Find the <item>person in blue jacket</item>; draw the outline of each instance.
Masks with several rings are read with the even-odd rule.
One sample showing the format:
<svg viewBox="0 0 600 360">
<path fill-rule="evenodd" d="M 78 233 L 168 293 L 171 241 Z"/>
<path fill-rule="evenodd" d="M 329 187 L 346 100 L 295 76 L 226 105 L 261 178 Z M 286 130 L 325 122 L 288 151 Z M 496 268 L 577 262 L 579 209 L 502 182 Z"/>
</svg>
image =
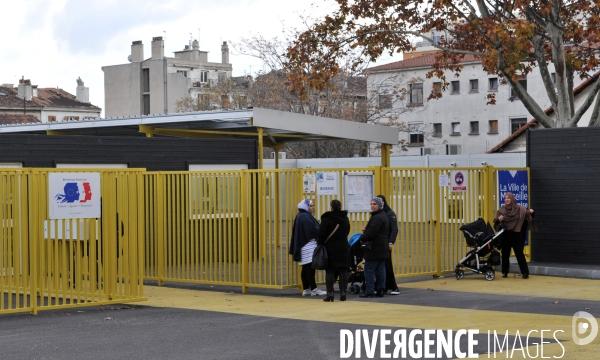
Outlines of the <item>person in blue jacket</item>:
<svg viewBox="0 0 600 360">
<path fill-rule="evenodd" d="M 313 215 L 314 209 L 314 205 L 312 201 L 308 199 L 304 199 L 298 205 L 298 213 L 294 221 L 289 249 L 289 254 L 291 254 L 294 260 L 302 266 L 301 277 L 303 288 L 302 296 L 321 296 L 326 295 L 326 292 L 317 288 L 316 281 L 316 271 L 312 267 L 312 259 L 314 251 L 316 247 L 316 240 L 320 225 Z"/>
</svg>

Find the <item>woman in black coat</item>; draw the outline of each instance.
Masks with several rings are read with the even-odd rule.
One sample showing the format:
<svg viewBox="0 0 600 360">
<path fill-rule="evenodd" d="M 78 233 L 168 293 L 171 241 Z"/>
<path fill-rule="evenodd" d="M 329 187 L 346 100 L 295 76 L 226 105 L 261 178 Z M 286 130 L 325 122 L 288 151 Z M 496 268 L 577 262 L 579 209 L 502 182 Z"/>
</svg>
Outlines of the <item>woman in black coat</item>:
<svg viewBox="0 0 600 360">
<path fill-rule="evenodd" d="M 364 251 L 364 271 L 366 287 L 365 293 L 359 297 L 383 297 L 385 292 L 386 274 L 385 261 L 390 255 L 388 240 L 389 228 L 389 219 L 383 209 L 383 199 L 376 197 L 371 200 L 371 217 L 365 228 L 359 240 Z M 375 289 L 376 283 L 379 288 Z"/>
<path fill-rule="evenodd" d="M 321 217 L 321 223 L 317 238 L 317 244 L 325 244 L 328 256 L 328 262 L 326 270 L 326 287 L 327 295 L 323 300 L 333 302 L 334 298 L 333 294 L 334 290 L 335 274 L 339 274 L 340 301 L 345 301 L 348 279 L 348 268 L 350 264 L 349 258 L 350 254 L 350 249 L 347 238 L 350 230 L 350 226 L 347 211 L 341 209 L 341 202 L 338 200 L 332 200 L 330 204 L 330 211 L 324 213 Z"/>
</svg>

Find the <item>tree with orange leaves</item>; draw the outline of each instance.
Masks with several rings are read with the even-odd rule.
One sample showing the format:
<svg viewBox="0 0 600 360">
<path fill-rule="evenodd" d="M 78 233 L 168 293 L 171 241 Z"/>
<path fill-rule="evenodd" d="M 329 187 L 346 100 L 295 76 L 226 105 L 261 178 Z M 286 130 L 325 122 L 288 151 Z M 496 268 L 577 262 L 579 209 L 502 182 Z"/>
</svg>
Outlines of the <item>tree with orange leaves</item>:
<svg viewBox="0 0 600 360">
<path fill-rule="evenodd" d="M 434 67 L 426 76 L 440 78 L 446 86 L 445 70 L 459 75 L 462 69 L 461 59 L 470 54 L 480 58 L 484 71 L 497 75 L 510 84 L 531 115 L 544 127 L 571 127 L 577 124 L 599 95 L 600 77 L 595 81 L 589 93 L 577 109 L 574 100 L 574 77 L 589 78 L 599 67 L 598 50 L 600 43 L 600 0 L 335 0 L 339 5 L 339 9 L 318 22 L 298 37 L 287 52 L 287 67 L 294 70 L 289 74 L 292 90 L 304 95 L 310 89 L 320 89 L 326 86 L 339 71 L 338 59 L 352 52 L 359 52 L 363 57 L 356 57 L 353 67 L 375 60 L 385 52 L 396 53 L 413 51 L 412 39 L 417 36 L 427 39 L 439 50 Z M 519 82 L 519 78 L 532 72 L 535 67 L 539 68 L 546 92 L 556 114 L 556 118 L 550 118 Z M 600 101 L 596 101 L 592 111 L 589 126 L 599 126 Z M 447 36 L 436 42 L 428 34 L 444 32 Z M 556 87 L 548 67 L 550 63 L 554 65 L 556 76 Z M 303 70 L 306 63 L 311 64 L 311 72 L 307 73 Z M 431 92 L 430 98 L 441 97 L 441 92 Z M 494 94 L 489 94 L 488 103 L 495 104 Z"/>
</svg>

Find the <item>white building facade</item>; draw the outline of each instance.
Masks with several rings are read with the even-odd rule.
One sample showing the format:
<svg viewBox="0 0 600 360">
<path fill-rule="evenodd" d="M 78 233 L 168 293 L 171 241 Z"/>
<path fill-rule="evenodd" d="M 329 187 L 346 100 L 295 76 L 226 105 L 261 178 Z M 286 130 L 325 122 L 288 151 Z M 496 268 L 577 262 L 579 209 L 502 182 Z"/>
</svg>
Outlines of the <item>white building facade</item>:
<svg viewBox="0 0 600 360">
<path fill-rule="evenodd" d="M 196 99 L 220 82 L 231 78 L 232 72 L 232 66 L 229 62 L 229 49 L 227 43 L 223 42 L 222 47 L 221 62 L 208 62 L 208 52 L 199 50 L 198 40 L 194 40 L 191 45 L 186 45 L 182 51 L 175 52 L 173 57 L 164 57 L 164 41 L 162 37 L 154 37 L 151 44 L 151 57 L 144 60 L 144 49 L 142 41 L 134 41 L 131 46 L 130 63 L 102 67 L 104 74 L 105 100 L 105 117 L 137 116 L 142 115 L 172 113 L 176 111 L 176 102 L 186 98 Z"/>
<path fill-rule="evenodd" d="M 493 148 L 533 118 L 508 84 L 501 84 L 501 79 L 495 75 L 490 75 L 483 71 L 480 61 L 468 55 L 462 63 L 464 67 L 458 78 L 452 72 L 446 72 L 447 89 L 442 91 L 442 98 L 427 100 L 431 92 L 441 88 L 441 80 L 434 78 L 427 79 L 426 74 L 431 70 L 435 60 L 435 53 L 425 53 L 420 56 L 413 56 L 409 59 L 368 69 L 368 94 L 380 97 L 379 106 L 397 106 L 385 99 L 393 83 L 386 79 L 401 78 L 409 82 L 405 105 L 414 110 L 400 114 L 398 121 L 408 126 L 409 131 L 399 133 L 408 143 L 408 152 L 394 148 L 392 155 L 439 155 L 482 154 Z M 539 72 L 536 68 L 533 72 L 519 80 L 543 110 L 552 105 L 549 100 Z M 487 105 L 488 98 L 491 94 L 495 95 L 496 105 Z M 575 87 L 582 82 L 578 77 L 575 81 Z M 548 67 L 554 79 L 552 64 Z"/>
</svg>

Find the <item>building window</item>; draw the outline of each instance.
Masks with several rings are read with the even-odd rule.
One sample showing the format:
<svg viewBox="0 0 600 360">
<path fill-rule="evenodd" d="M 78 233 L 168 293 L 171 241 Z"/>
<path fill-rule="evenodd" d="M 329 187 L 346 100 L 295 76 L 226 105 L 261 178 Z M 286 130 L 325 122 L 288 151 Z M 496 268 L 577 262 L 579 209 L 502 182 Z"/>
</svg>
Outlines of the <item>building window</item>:
<svg viewBox="0 0 600 360">
<path fill-rule="evenodd" d="M 55 122 L 56 120 L 56 116 L 48 116 L 48 122 Z"/>
<path fill-rule="evenodd" d="M 554 72 L 552 73 L 551 74 L 551 80 L 553 85 L 556 86 L 556 73 Z"/>
<path fill-rule="evenodd" d="M 200 74 L 200 82 L 203 83 L 207 83 L 208 81 L 208 71 L 201 71 Z"/>
<path fill-rule="evenodd" d="M 177 73 L 183 75 L 181 76 L 187 77 L 188 73 L 187 71 L 181 70 L 177 70 Z"/>
<path fill-rule="evenodd" d="M 144 94 L 143 96 L 142 94 L 143 100 L 143 108 L 142 115 L 149 115 L 150 113 L 150 95 L 148 94 Z"/>
<path fill-rule="evenodd" d="M 479 122 L 477 121 L 471 121 L 470 124 L 470 134 L 474 135 L 478 135 L 479 133 Z"/>
<path fill-rule="evenodd" d="M 527 123 L 527 118 L 514 118 L 516 119 L 511 119 L 511 134 L 517 131 L 518 130 Z"/>
<path fill-rule="evenodd" d="M 522 86 L 525 91 L 527 90 L 527 80 L 525 77 L 521 77 L 520 79 L 519 77 L 518 83 Z M 520 100 L 513 88 L 511 88 L 511 95 L 510 95 L 512 100 L 517 99 L 519 99 Z"/>
<path fill-rule="evenodd" d="M 451 124 L 452 126 L 452 135 L 460 135 L 460 122 L 455 122 Z"/>
<path fill-rule="evenodd" d="M 472 79 L 469 84 L 470 86 L 469 92 L 472 93 L 477 93 L 479 92 L 478 83 L 478 79 Z"/>
<path fill-rule="evenodd" d="M 458 81 L 452 81 L 451 84 L 452 90 L 451 94 L 459 94 L 460 92 L 460 82 Z"/>
<path fill-rule="evenodd" d="M 433 126 L 433 136 L 437 137 L 441 137 L 442 135 L 442 124 L 440 123 L 434 123 Z"/>
<path fill-rule="evenodd" d="M 384 94 L 379 94 L 379 108 L 382 109 L 391 109 L 392 107 L 392 95 Z"/>
<path fill-rule="evenodd" d="M 439 95 L 441 94 L 442 90 L 442 83 L 440 82 L 434 82 L 433 85 L 433 90 L 434 94 Z"/>
<path fill-rule="evenodd" d="M 421 83 L 413 83 L 415 84 L 410 84 L 410 105 L 414 106 L 418 106 L 423 105 L 423 84 Z"/>
<path fill-rule="evenodd" d="M 424 141 L 424 123 L 409 123 L 410 134 L 409 137 L 409 144 L 414 145 L 423 145 Z"/>
<path fill-rule="evenodd" d="M 491 134 L 497 134 L 498 132 L 498 120 L 489 120 L 489 126 L 488 133 Z"/>
<path fill-rule="evenodd" d="M 150 92 L 149 79 L 149 69 L 142 69 L 142 92 Z"/>
<path fill-rule="evenodd" d="M 498 91 L 498 78 L 489 78 L 489 91 Z"/>
</svg>

